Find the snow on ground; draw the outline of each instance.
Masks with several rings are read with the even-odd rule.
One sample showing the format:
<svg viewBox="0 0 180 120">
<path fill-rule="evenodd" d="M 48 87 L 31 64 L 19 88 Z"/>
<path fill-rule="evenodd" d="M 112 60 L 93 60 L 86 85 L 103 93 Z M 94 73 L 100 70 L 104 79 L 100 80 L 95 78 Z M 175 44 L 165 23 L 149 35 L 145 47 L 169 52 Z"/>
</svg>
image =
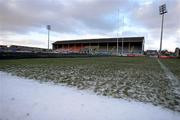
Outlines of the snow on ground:
<svg viewBox="0 0 180 120">
<path fill-rule="evenodd" d="M 154 106 L 150 104 L 145 104 L 140 102 L 128 101 L 120 99 L 116 99 L 102 96 L 98 96 L 91 92 L 78 90 L 64 86 L 60 85 L 55 85 L 52 83 L 44 83 L 40 84 L 40 83 L 36 81 L 18 77 L 12 76 L 8 73 L 0 72 L 0 120 L 180 120 L 180 112 L 174 112 L 170 110 L 160 107 Z"/>
<path fill-rule="evenodd" d="M 157 60 L 161 67 L 164 71 L 166 75 L 171 82 L 171 83 L 173 86 L 174 92 L 180 96 L 180 86 L 179 88 L 180 84 L 178 78 L 165 66 L 158 58 Z"/>
</svg>

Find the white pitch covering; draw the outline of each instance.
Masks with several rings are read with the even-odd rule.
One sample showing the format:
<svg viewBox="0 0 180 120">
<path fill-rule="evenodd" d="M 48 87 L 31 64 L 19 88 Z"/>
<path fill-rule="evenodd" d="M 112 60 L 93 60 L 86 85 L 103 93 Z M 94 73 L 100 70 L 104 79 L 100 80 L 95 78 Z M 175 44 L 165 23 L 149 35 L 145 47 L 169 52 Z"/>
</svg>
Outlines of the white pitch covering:
<svg viewBox="0 0 180 120">
<path fill-rule="evenodd" d="M 124 100 L 120 99 L 116 99 L 102 96 L 98 96 L 91 92 L 86 91 L 82 91 L 60 85 L 55 85 L 51 83 L 44 83 L 40 84 L 40 83 L 34 80 L 30 80 L 18 77 L 2 72 L 0 72 L 0 120 L 180 120 L 180 112 L 174 112 L 170 110 L 160 107 L 154 106 L 150 104 L 146 104 L 144 103 L 131 101 L 131 102 Z"/>
</svg>

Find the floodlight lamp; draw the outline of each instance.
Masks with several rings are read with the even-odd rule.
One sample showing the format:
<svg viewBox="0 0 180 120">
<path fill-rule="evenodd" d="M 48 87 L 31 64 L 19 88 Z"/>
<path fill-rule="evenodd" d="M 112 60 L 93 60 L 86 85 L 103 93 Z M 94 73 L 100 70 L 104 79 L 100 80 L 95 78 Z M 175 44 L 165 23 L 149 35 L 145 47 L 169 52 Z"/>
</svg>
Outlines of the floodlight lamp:
<svg viewBox="0 0 180 120">
<path fill-rule="evenodd" d="M 50 30 L 51 28 L 51 26 L 49 25 L 47 25 L 47 29 Z"/>
<path fill-rule="evenodd" d="M 160 6 L 159 9 L 160 15 L 167 13 L 166 4 L 164 4 Z"/>
</svg>

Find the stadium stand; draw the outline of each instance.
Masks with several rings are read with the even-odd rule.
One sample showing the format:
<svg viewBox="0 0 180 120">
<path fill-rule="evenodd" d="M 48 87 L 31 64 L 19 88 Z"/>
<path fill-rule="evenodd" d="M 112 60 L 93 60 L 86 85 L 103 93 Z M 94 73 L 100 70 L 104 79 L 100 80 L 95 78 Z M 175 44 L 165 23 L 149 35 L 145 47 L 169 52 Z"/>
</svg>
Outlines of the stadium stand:
<svg viewBox="0 0 180 120">
<path fill-rule="evenodd" d="M 127 37 L 123 38 L 118 38 L 118 52 L 117 49 L 117 38 L 108 38 L 90 39 L 73 40 L 69 40 L 57 41 L 52 44 L 53 46 L 53 50 L 60 53 L 79 53 L 96 54 L 113 54 L 111 55 L 120 54 L 143 54 L 144 48 L 144 37 Z M 123 40 L 123 45 L 122 43 Z M 122 49 L 123 47 L 123 51 Z"/>
</svg>

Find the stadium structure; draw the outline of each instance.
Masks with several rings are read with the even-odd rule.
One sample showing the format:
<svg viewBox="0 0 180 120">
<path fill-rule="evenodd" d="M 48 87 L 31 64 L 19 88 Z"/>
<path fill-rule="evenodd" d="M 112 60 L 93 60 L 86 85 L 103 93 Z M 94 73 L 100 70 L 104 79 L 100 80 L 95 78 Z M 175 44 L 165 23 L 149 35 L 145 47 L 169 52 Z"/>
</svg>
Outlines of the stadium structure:
<svg viewBox="0 0 180 120">
<path fill-rule="evenodd" d="M 26 46 L 14 45 L 9 46 L 9 47 L 5 45 L 0 45 L 0 52 L 19 52 L 34 53 L 42 53 L 51 52 L 52 50 L 47 49 L 43 48 L 33 47 Z"/>
<path fill-rule="evenodd" d="M 52 44 L 53 48 L 56 52 L 63 53 L 79 53 L 96 54 L 108 54 L 112 55 L 123 54 L 143 54 L 144 50 L 144 37 L 126 37 L 122 38 L 107 38 L 89 39 L 71 40 L 67 40 L 57 41 Z"/>
</svg>

